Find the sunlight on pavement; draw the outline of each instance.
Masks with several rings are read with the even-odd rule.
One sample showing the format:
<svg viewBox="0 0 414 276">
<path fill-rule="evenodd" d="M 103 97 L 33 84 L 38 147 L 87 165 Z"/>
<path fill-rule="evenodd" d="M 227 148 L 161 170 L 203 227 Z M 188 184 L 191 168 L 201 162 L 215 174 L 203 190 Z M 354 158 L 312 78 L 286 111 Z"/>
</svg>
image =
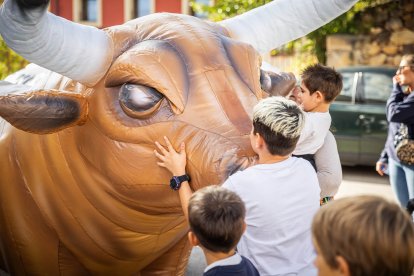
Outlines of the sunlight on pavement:
<svg viewBox="0 0 414 276">
<path fill-rule="evenodd" d="M 368 167 L 355 168 L 343 167 L 343 180 L 338 192 L 335 198 L 339 198 L 343 197 L 361 195 L 375 195 L 380 196 L 386 198 L 390 200 L 396 201 L 390 185 L 389 184 L 389 180 L 387 176 L 382 177 L 376 174 L 374 170 Z"/>
<path fill-rule="evenodd" d="M 396 200 L 392 191 L 391 187 L 388 185 L 374 184 L 368 183 L 364 183 L 349 181 L 344 180 L 341 185 L 339 190 L 335 198 L 339 198 L 343 197 L 361 195 L 375 195 L 383 197 L 394 201 Z"/>
</svg>

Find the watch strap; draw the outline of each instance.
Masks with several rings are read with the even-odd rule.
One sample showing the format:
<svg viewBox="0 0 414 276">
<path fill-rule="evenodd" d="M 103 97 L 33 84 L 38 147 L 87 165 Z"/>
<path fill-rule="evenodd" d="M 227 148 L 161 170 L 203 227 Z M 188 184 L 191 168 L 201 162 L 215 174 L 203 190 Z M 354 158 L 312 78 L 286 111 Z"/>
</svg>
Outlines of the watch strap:
<svg viewBox="0 0 414 276">
<path fill-rule="evenodd" d="M 190 179 L 189 175 L 185 174 L 186 175 L 176 176 L 176 177 L 179 181 L 181 183 L 185 181 L 190 181 Z"/>
</svg>

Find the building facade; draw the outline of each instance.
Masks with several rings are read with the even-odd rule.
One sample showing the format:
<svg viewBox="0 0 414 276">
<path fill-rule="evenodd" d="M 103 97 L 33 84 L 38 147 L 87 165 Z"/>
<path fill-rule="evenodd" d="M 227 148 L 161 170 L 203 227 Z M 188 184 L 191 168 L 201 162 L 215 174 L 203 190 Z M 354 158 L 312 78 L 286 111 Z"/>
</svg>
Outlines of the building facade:
<svg viewBox="0 0 414 276">
<path fill-rule="evenodd" d="M 72 21 L 83 24 L 91 25 L 100 28 L 104 28 L 109 26 L 118 25 L 135 18 L 158 12 L 165 12 L 187 14 L 193 14 L 190 5 L 190 0 L 51 0 L 49 9 L 52 13 Z M 213 1 L 207 0 L 202 1 L 194 1 L 202 3 L 209 4 Z"/>
</svg>

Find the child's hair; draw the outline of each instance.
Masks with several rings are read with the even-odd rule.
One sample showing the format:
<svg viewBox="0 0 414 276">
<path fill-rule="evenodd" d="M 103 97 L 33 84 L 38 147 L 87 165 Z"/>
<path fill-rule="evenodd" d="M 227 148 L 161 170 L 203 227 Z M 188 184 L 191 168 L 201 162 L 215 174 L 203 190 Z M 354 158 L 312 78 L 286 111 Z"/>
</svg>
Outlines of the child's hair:
<svg viewBox="0 0 414 276">
<path fill-rule="evenodd" d="M 217 186 L 208 186 L 195 192 L 190 199 L 188 209 L 190 229 L 198 239 L 201 245 L 212 252 L 221 252 L 226 253 L 235 248 L 243 233 L 244 229 L 245 207 L 244 203 L 237 194 L 225 188 Z"/>
<path fill-rule="evenodd" d="M 350 274 L 356 276 L 374 275 L 379 276 L 409 276 L 413 272 L 414 264 L 414 225 L 408 213 L 396 204 L 375 196 L 357 196 L 332 201 L 322 207 L 314 217 L 312 227 L 313 238 L 319 248 L 320 252 L 328 265 L 333 268 L 339 267 L 335 257 L 340 256 L 344 258 L 349 266 Z"/>
<path fill-rule="evenodd" d="M 282 97 L 270 97 L 262 100 L 254 107 L 253 114 L 253 134 L 257 133 L 265 140 L 268 151 L 273 155 L 285 156 L 293 152 L 295 148 L 304 124 L 304 113 L 295 102 L 286 99 Z"/>
<path fill-rule="evenodd" d="M 325 102 L 331 102 L 339 95 L 341 91 L 343 86 L 342 75 L 336 71 L 332 68 L 318 64 L 314 64 L 309 66 L 304 69 L 301 75 L 301 78 L 306 87 L 310 92 L 312 94 L 317 91 L 319 91 L 323 94 Z"/>
</svg>

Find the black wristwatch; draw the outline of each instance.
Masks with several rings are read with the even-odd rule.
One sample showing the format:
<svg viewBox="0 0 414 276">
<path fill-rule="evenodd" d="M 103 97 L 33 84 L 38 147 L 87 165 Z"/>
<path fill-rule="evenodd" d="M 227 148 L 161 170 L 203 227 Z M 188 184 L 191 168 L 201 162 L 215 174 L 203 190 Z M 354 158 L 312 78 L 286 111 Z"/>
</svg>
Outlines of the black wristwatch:
<svg viewBox="0 0 414 276">
<path fill-rule="evenodd" d="M 185 181 L 190 181 L 190 179 L 189 175 L 185 174 L 186 175 L 177 176 L 173 176 L 170 181 L 170 185 L 171 189 L 175 190 L 179 190 L 181 186 L 181 183 Z"/>
</svg>

